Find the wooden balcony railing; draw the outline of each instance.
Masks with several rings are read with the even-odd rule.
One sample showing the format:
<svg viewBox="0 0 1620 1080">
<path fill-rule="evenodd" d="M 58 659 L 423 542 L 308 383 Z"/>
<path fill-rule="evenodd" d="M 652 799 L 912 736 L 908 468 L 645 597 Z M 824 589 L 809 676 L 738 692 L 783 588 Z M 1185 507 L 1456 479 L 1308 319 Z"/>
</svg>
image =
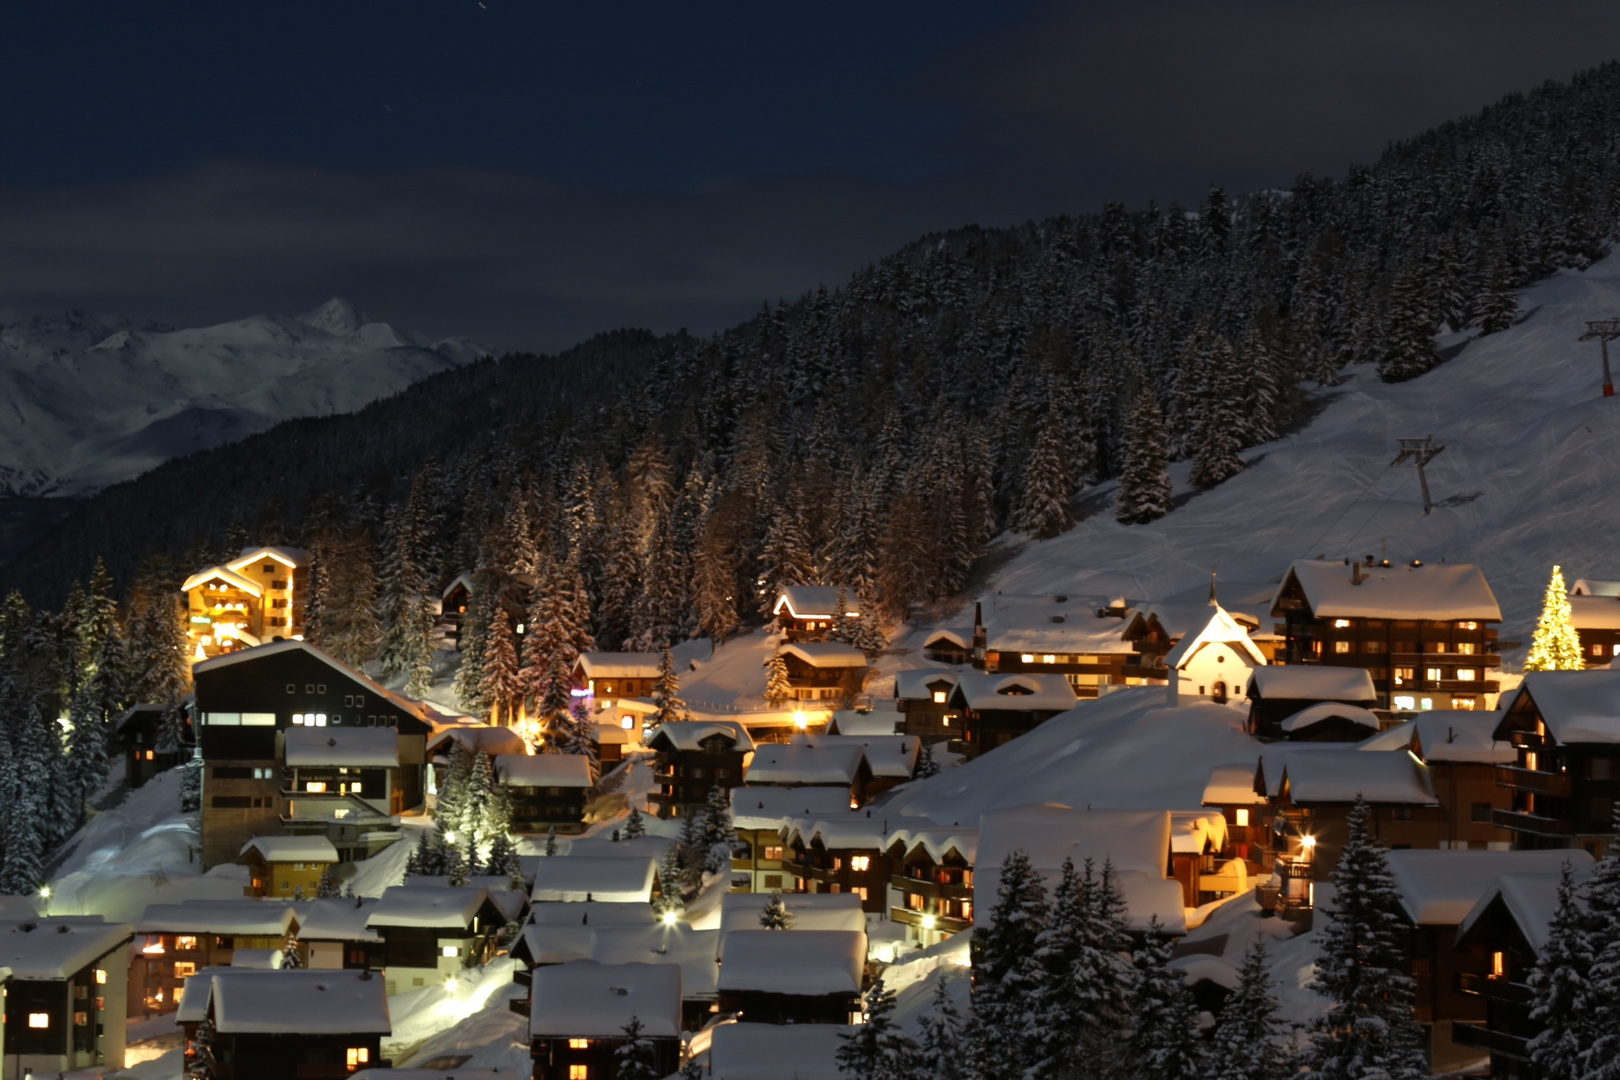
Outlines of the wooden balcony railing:
<svg viewBox="0 0 1620 1080">
<path fill-rule="evenodd" d="M 1496 786 L 1562 798 L 1570 797 L 1572 788 L 1571 778 L 1565 773 L 1554 773 L 1509 766 L 1497 766 L 1496 771 Z"/>
<path fill-rule="evenodd" d="M 1502 828 L 1544 836 L 1564 837 L 1573 836 L 1575 832 L 1574 822 L 1567 820 L 1542 817 L 1535 815 L 1496 808 L 1493 812 L 1493 824 Z"/>
</svg>

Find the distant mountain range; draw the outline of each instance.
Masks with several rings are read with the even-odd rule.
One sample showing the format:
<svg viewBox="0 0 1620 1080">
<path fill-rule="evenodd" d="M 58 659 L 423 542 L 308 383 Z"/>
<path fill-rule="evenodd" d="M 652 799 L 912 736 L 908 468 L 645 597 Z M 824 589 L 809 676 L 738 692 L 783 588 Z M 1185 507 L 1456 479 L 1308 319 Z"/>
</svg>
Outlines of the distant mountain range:
<svg viewBox="0 0 1620 1080">
<path fill-rule="evenodd" d="M 431 375 L 486 356 L 490 351 L 462 337 L 438 341 L 367 318 L 346 300 L 336 298 L 298 317 L 260 315 L 204 328 L 180 329 L 104 321 L 78 310 L 49 315 L 0 317 L 0 497 L 83 496 L 142 473 L 164 461 L 236 441 L 293 418 L 349 413 Z"/>
</svg>

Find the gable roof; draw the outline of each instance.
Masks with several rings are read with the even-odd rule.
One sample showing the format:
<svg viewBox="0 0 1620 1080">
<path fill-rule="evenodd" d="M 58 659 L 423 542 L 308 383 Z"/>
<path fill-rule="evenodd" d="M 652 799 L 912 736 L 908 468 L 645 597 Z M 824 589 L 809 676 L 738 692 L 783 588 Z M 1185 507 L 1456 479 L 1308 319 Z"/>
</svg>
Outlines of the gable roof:
<svg viewBox="0 0 1620 1080">
<path fill-rule="evenodd" d="M 403 885 L 386 888 L 365 922 L 369 929 L 396 927 L 464 930 L 471 927 L 479 911 L 487 905 L 493 914 L 500 915 L 501 910 L 487 889 L 479 887 L 456 887 Z"/>
<path fill-rule="evenodd" d="M 267 558 L 291 568 L 303 568 L 309 564 L 309 552 L 305 549 L 282 546 L 251 546 L 244 548 L 238 557 L 229 561 L 224 565 L 233 570 L 238 571 L 251 564 L 260 562 Z"/>
<path fill-rule="evenodd" d="M 978 711 L 1033 711 L 1064 712 L 1074 707 L 1079 701 L 1068 681 L 1062 675 L 1025 673 L 1005 674 L 991 674 L 979 672 L 962 672 L 951 695 L 949 703 Z"/>
<path fill-rule="evenodd" d="M 197 587 L 217 578 L 233 587 L 256 597 L 262 596 L 262 589 L 259 584 L 223 565 L 217 565 L 195 573 L 186 578 L 181 587 L 181 592 L 188 593 Z"/>
<path fill-rule="evenodd" d="M 975 603 L 975 611 L 984 632 L 986 650 L 999 652 L 1098 655 L 1127 654 L 1134 650 L 1123 638 L 1124 621 L 1112 615 L 1098 615 L 1110 602 L 1107 597 L 1060 594 L 998 594 L 980 596 Z"/>
<path fill-rule="evenodd" d="M 831 586 L 807 585 L 789 585 L 781 588 L 771 610 L 773 616 L 780 615 L 785 610 L 793 619 L 832 619 L 835 613 L 839 588 Z M 859 616 L 854 590 L 845 586 L 846 617 Z"/>
<path fill-rule="evenodd" d="M 1201 623 L 1195 623 L 1195 628 L 1188 631 L 1169 652 L 1165 657 L 1166 668 L 1178 669 L 1206 644 L 1228 644 L 1245 653 L 1257 665 L 1262 666 L 1267 664 L 1265 656 L 1250 638 L 1247 628 L 1239 623 L 1218 604 L 1205 609 L 1207 614 Z"/>
<path fill-rule="evenodd" d="M 779 649 L 785 655 L 792 655 L 813 667 L 826 669 L 839 668 L 864 668 L 869 665 L 866 656 L 860 649 L 842 642 L 784 642 Z M 771 662 L 768 656 L 765 663 Z"/>
<path fill-rule="evenodd" d="M 1422 761 L 1434 763 L 1468 763 L 1509 764 L 1517 760 L 1517 751 L 1510 741 L 1496 739 L 1495 732 L 1502 719 L 1502 713 L 1479 710 L 1435 710 L 1421 713 L 1412 719 L 1396 725 L 1358 744 L 1363 750 L 1384 750 L 1408 748 Z"/>
<path fill-rule="evenodd" d="M 1495 733 L 1497 739 L 1508 739 L 1512 731 L 1525 729 L 1531 712 L 1540 716 L 1553 738 L 1560 744 L 1611 744 L 1620 742 L 1620 670 L 1602 668 L 1582 671 L 1540 671 L 1526 673 L 1520 686 L 1501 700 L 1503 718 Z"/>
<path fill-rule="evenodd" d="M 285 764 L 292 767 L 311 766 L 349 766 L 393 768 L 399 765 L 399 732 L 393 727 L 331 727 L 319 728 L 294 727 L 285 730 Z"/>
<path fill-rule="evenodd" d="M 868 735 L 801 733 L 794 736 L 794 741 L 823 749 L 850 746 L 860 747 L 873 776 L 905 780 L 912 777 L 921 754 L 921 740 L 919 736 L 891 733 Z"/>
<path fill-rule="evenodd" d="M 1267 665 L 1252 672 L 1248 698 L 1266 700 L 1335 701 L 1363 705 L 1376 704 L 1378 699 L 1369 671 L 1365 668 L 1316 665 Z"/>
<path fill-rule="evenodd" d="M 931 701 L 934 689 L 942 689 L 948 693 L 954 688 L 961 674 L 973 671 L 969 666 L 951 668 L 927 668 L 902 670 L 895 674 L 895 699 L 900 700 Z"/>
<path fill-rule="evenodd" d="M 392 1030 L 383 978 L 368 971 L 283 969 L 275 971 L 225 969 L 210 976 L 210 1003 L 216 1029 L 225 1034 L 285 1034 L 306 1036 L 328 1034 L 390 1034 Z"/>
<path fill-rule="evenodd" d="M 816 931 L 860 932 L 863 936 L 867 927 L 858 894 L 813 894 L 781 893 L 781 900 L 795 921 L 791 929 L 771 931 L 775 933 L 800 933 Z M 760 918 L 771 896 L 759 894 L 729 894 L 722 898 L 721 920 L 714 943 L 714 958 L 724 965 L 727 959 L 728 942 L 736 933 L 762 930 Z M 828 899 L 841 899 L 850 896 L 856 903 L 829 903 Z M 753 903 L 728 902 L 734 896 L 744 897 Z"/>
<path fill-rule="evenodd" d="M 861 737 L 894 735 L 902 716 L 892 701 L 879 701 L 872 710 L 845 709 L 834 712 L 828 724 L 827 730 L 829 734 Z"/>
<path fill-rule="evenodd" d="M 746 773 L 746 779 L 752 784 L 769 784 L 840 785 L 847 787 L 855 782 L 865 758 L 864 748 L 859 745 L 816 746 L 796 742 L 784 744 L 765 744 L 757 749 Z"/>
<path fill-rule="evenodd" d="M 1352 583 L 1352 566 L 1336 560 L 1296 560 L 1285 575 L 1274 600 L 1273 613 L 1281 614 L 1279 603 L 1291 580 L 1298 583 L 1314 616 L 1446 620 L 1468 620 L 1501 621 L 1501 610 L 1480 569 L 1473 564 L 1359 565 L 1360 584 Z"/>
<path fill-rule="evenodd" d="M 1212 806 L 1247 806 L 1260 805 L 1266 802 L 1266 798 L 1257 791 L 1256 765 L 1230 764 L 1212 767 L 1203 795 L 1202 804 Z"/>
<path fill-rule="evenodd" d="M 1284 733 L 1292 733 L 1305 730 L 1322 722 L 1339 719 L 1368 728 L 1370 733 L 1377 733 L 1381 725 L 1377 715 L 1364 707 L 1336 701 L 1325 701 L 1310 705 L 1284 719 L 1279 726 Z"/>
<path fill-rule="evenodd" d="M 929 825 L 903 826 L 892 831 L 886 846 L 892 852 L 896 845 L 902 845 L 902 851 L 908 856 L 920 849 L 937 863 L 942 862 L 953 851 L 970 866 L 975 865 L 980 829 L 973 827 Z"/>
<path fill-rule="evenodd" d="M 10 968 L 12 979 L 51 981 L 68 979 L 91 963 L 124 944 L 131 938 L 133 931 L 128 924 L 104 922 L 99 916 L 82 916 L 0 922 L 0 967 Z"/>
<path fill-rule="evenodd" d="M 1593 856 L 1580 849 L 1488 851 L 1476 850 L 1405 850 L 1389 850 L 1386 857 L 1402 907 L 1414 925 L 1459 925 L 1487 890 L 1504 875 L 1532 874 L 1556 877 L 1564 863 L 1592 865 Z"/>
<path fill-rule="evenodd" d="M 679 965 L 643 963 L 602 964 L 590 959 L 570 962 L 539 967 L 533 972 L 531 988 L 530 1035 L 535 1038 L 623 1038 L 623 1029 L 634 1017 L 640 1020 L 647 1038 L 679 1038 L 681 1033 L 682 971 Z"/>
<path fill-rule="evenodd" d="M 378 942 L 382 940 L 380 933 L 366 925 L 379 901 L 374 898 L 345 898 L 318 898 L 301 909 L 302 919 L 298 934 L 300 941 Z"/>
<path fill-rule="evenodd" d="M 1306 750 L 1286 755 L 1283 759 L 1280 787 L 1286 787 L 1294 804 L 1352 803 L 1359 797 L 1372 804 L 1438 806 L 1428 768 L 1405 750 L 1379 751 L 1359 751 L 1351 745 L 1341 749 Z"/>
<path fill-rule="evenodd" d="M 1572 596 L 1620 597 L 1620 580 L 1613 580 L 1589 578 L 1575 579 L 1570 591 Z"/>
<path fill-rule="evenodd" d="M 847 791 L 838 787 L 760 787 L 745 785 L 730 790 L 733 826 L 739 829 L 777 829 L 789 818 L 811 817 L 844 813 L 848 811 L 849 796 Z"/>
<path fill-rule="evenodd" d="M 941 643 L 953 646 L 964 651 L 972 648 L 973 634 L 973 626 L 944 626 L 930 631 L 923 644 L 924 651 L 932 649 Z"/>
<path fill-rule="evenodd" d="M 732 741 L 738 751 L 750 751 L 755 749 L 755 743 L 742 725 L 733 721 L 667 721 L 658 726 L 657 730 L 645 740 L 648 747 L 656 750 L 683 751 L 700 749 L 702 741 L 715 735 L 721 735 Z"/>
<path fill-rule="evenodd" d="M 1461 943 L 1492 905 L 1499 902 L 1517 925 L 1532 949 L 1538 954 L 1543 950 L 1550 934 L 1550 924 L 1557 908 L 1557 892 L 1561 877 L 1561 871 L 1550 873 L 1514 873 L 1501 876 L 1483 891 L 1474 905 L 1458 924 L 1456 939 Z M 1590 874 L 1593 864 L 1588 860 L 1571 860 L 1574 884 L 1581 885 Z"/>
<path fill-rule="evenodd" d="M 296 910 L 290 903 L 242 898 L 230 900 L 202 900 L 148 905 L 136 927 L 139 933 L 218 934 L 248 936 L 286 936 L 296 924 Z"/>
<path fill-rule="evenodd" d="M 308 641 L 284 640 L 237 650 L 198 662 L 192 668 L 194 676 L 212 673 L 227 667 L 262 659 L 288 652 L 301 651 L 325 664 L 341 675 L 364 686 L 373 693 L 408 715 L 431 728 L 434 721 L 422 703 L 386 688 L 363 673 L 347 666 Z"/>
<path fill-rule="evenodd" d="M 495 757 L 493 763 L 498 780 L 507 786 L 528 787 L 555 787 L 588 788 L 592 786 L 588 758 L 579 754 L 548 753 L 544 754 L 500 754 Z"/>
<path fill-rule="evenodd" d="M 791 930 L 739 929 L 725 935 L 725 958 L 720 970 L 717 988 L 721 991 L 749 991 L 812 996 L 839 994 L 857 995 L 861 992 L 863 971 L 867 950 L 867 936 L 863 930 Z"/>
<path fill-rule="evenodd" d="M 492 758 L 499 754 L 527 752 L 526 745 L 521 735 L 514 729 L 482 723 L 453 723 L 439 726 L 426 742 L 429 755 L 439 754 L 449 741 L 454 740 L 474 751 L 481 749 Z"/>
<path fill-rule="evenodd" d="M 1620 629 L 1620 598 L 1605 596 L 1572 595 L 1568 599 L 1571 609 L 1571 622 L 1576 629 Z"/>
<path fill-rule="evenodd" d="M 661 653 L 588 651 L 580 653 L 575 665 L 587 679 L 616 678 L 657 678 L 662 660 Z"/>
<path fill-rule="evenodd" d="M 278 835 L 255 837 L 244 844 L 239 854 L 246 855 L 249 850 L 257 851 L 266 863 L 307 862 L 335 863 L 339 861 L 338 853 L 329 838 L 323 835 Z"/>
<path fill-rule="evenodd" d="M 536 865 L 531 899 L 536 902 L 581 902 L 588 898 L 599 903 L 646 904 L 650 902 L 657 871 L 657 860 L 651 857 L 601 858 L 552 856 L 540 859 Z"/>
</svg>

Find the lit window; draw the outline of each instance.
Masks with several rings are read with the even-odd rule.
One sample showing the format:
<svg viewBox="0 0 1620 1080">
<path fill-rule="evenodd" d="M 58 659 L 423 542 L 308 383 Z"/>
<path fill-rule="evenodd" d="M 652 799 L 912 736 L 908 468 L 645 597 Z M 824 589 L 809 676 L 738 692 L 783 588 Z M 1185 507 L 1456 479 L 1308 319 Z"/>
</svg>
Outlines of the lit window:
<svg viewBox="0 0 1620 1080">
<path fill-rule="evenodd" d="M 459 956 L 459 947 L 454 945 L 442 946 L 442 956 L 448 958 L 454 958 Z"/>
<path fill-rule="evenodd" d="M 570 1064 L 568 1076 L 569 1080 L 589 1080 L 589 1076 L 588 1067 L 583 1064 Z"/>
<path fill-rule="evenodd" d="M 1590 646 L 1591 656 L 1600 657 L 1604 655 L 1604 646 L 1601 644 L 1594 644 Z"/>
<path fill-rule="evenodd" d="M 1427 711 L 1432 710 L 1434 706 L 1432 697 L 1425 697 L 1420 700 L 1420 707 L 1422 711 Z"/>
<path fill-rule="evenodd" d="M 1395 709 L 1400 710 L 1413 710 L 1416 704 L 1416 700 L 1413 696 L 1403 695 L 1398 695 L 1393 698 L 1392 703 Z"/>
<path fill-rule="evenodd" d="M 634 726 L 634 717 L 628 714 L 621 717 L 620 723 L 623 730 L 632 730 Z"/>
<path fill-rule="evenodd" d="M 1235 824 L 1240 827 L 1247 827 L 1250 822 L 1250 813 L 1248 808 L 1237 808 L 1235 812 Z"/>
<path fill-rule="evenodd" d="M 589 1040 L 580 1038 L 574 1038 L 569 1040 L 569 1049 L 584 1049 L 589 1047 Z"/>
<path fill-rule="evenodd" d="M 867 871 L 870 866 L 870 857 L 865 855 L 858 855 L 851 857 L 850 864 L 852 871 Z"/>
<path fill-rule="evenodd" d="M 1432 682 L 1436 681 L 1440 681 L 1443 677 L 1442 669 L 1435 667 L 1427 667 L 1425 670 L 1425 679 Z"/>
<path fill-rule="evenodd" d="M 327 784 L 323 781 L 306 781 L 305 791 L 313 793 L 324 793 L 327 789 Z"/>
<path fill-rule="evenodd" d="M 1053 654 L 1044 654 L 1041 661 L 1045 664 L 1053 664 L 1057 662 L 1057 657 Z"/>
<path fill-rule="evenodd" d="M 49 1027 L 49 1014 L 44 1012 L 32 1012 L 28 1014 L 28 1026 L 33 1029 L 45 1029 Z"/>
<path fill-rule="evenodd" d="M 1021 654 L 1020 660 L 1024 663 L 1033 663 L 1035 660 L 1034 654 L 1029 654 Z"/>
<path fill-rule="evenodd" d="M 1474 681 L 1477 677 L 1477 673 L 1475 669 L 1465 668 L 1459 668 L 1457 672 L 1457 677 L 1459 681 Z"/>
<path fill-rule="evenodd" d="M 1334 641 L 1334 652 L 1340 654 L 1345 654 L 1351 652 L 1351 643 L 1348 641 Z"/>
<path fill-rule="evenodd" d="M 1350 627 L 1351 623 L 1349 619 L 1340 618 L 1333 621 L 1333 627 L 1341 629 Z"/>
<path fill-rule="evenodd" d="M 292 717 L 292 722 L 296 725 L 303 725 L 305 722 L 305 716 L 301 713 L 295 713 Z"/>
<path fill-rule="evenodd" d="M 346 1050 L 346 1064 L 352 1069 L 369 1063 L 369 1047 L 351 1047 Z"/>
<path fill-rule="evenodd" d="M 868 899 L 868 889 L 863 886 L 861 887 L 855 887 L 850 891 L 854 894 L 858 895 L 863 902 Z"/>
<path fill-rule="evenodd" d="M 175 938 L 175 949 L 181 951 L 192 951 L 197 949 L 198 945 L 197 937 L 190 935 L 182 935 Z"/>
<path fill-rule="evenodd" d="M 178 961 L 174 965 L 174 976 L 177 978 L 188 978 L 196 973 L 196 966 L 194 962 Z"/>
<path fill-rule="evenodd" d="M 1492 956 L 1492 964 L 1491 977 L 1495 979 L 1502 979 L 1505 975 L 1505 957 L 1503 951 L 1493 951 Z"/>
<path fill-rule="evenodd" d="M 107 972 L 103 969 L 96 969 L 94 974 L 96 985 L 107 985 Z"/>
<path fill-rule="evenodd" d="M 1458 628 L 1468 630 L 1474 630 L 1478 628 L 1478 623 L 1475 621 L 1462 621 L 1458 623 Z"/>
<path fill-rule="evenodd" d="M 89 1023 L 88 1013 L 83 1011 L 74 1012 L 74 1024 L 78 1027 L 86 1027 Z"/>
<path fill-rule="evenodd" d="M 327 726 L 327 715 L 325 714 L 318 713 L 314 715 L 314 720 L 315 726 Z"/>
<path fill-rule="evenodd" d="M 349 791 L 354 794 L 362 794 L 362 782 L 357 780 L 349 784 Z"/>
<path fill-rule="evenodd" d="M 932 695 L 934 703 L 943 704 L 947 702 L 947 693 L 944 691 L 934 691 Z"/>
<path fill-rule="evenodd" d="M 1475 644 L 1471 642 L 1461 642 L 1456 645 L 1455 650 L 1458 654 L 1471 655 L 1475 654 L 1476 648 Z"/>
</svg>

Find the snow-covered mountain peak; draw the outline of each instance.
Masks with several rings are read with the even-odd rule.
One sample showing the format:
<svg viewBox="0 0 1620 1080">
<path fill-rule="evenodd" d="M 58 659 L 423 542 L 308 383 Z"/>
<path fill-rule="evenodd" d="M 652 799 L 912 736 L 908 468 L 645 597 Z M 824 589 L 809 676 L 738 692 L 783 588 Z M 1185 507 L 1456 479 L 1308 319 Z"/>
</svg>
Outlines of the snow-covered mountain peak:
<svg viewBox="0 0 1620 1080">
<path fill-rule="evenodd" d="M 298 316 L 297 321 L 340 337 L 348 337 L 372 321 L 347 300 L 339 297 L 333 297 L 318 307 Z"/>
</svg>

